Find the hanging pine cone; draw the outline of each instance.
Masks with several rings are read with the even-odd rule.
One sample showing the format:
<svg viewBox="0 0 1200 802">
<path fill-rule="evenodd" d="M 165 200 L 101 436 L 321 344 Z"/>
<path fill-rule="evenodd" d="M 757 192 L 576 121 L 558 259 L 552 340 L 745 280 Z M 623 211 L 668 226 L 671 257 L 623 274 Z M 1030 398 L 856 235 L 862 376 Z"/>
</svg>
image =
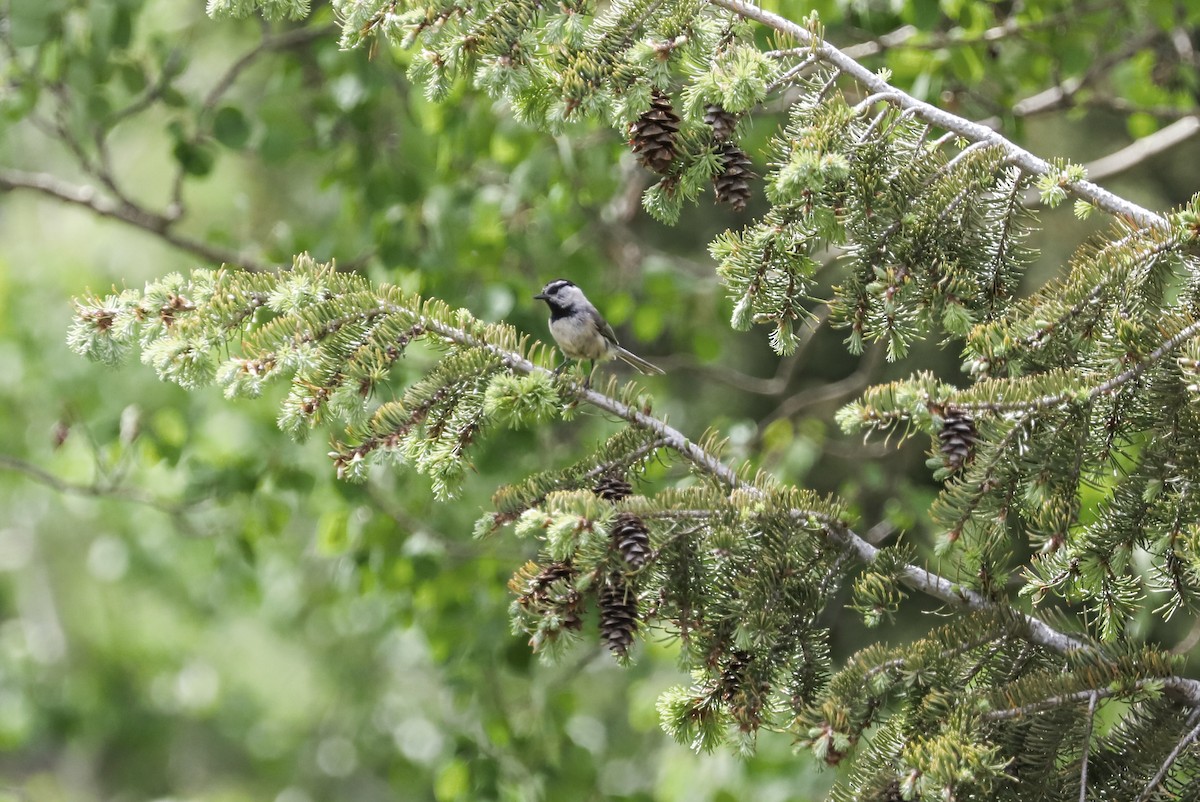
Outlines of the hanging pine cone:
<svg viewBox="0 0 1200 802">
<path fill-rule="evenodd" d="M 770 691 L 770 685 L 754 678 L 749 670 L 753 655 L 741 650 L 735 650 L 721 673 L 720 678 L 722 698 L 742 732 L 755 732 L 761 726 L 764 701 Z"/>
<path fill-rule="evenodd" d="M 734 695 L 744 681 L 744 673 L 752 658 L 748 652 L 735 649 L 732 653 L 721 673 L 720 678 L 723 700 L 727 702 L 732 701 Z"/>
<path fill-rule="evenodd" d="M 712 129 L 714 141 L 723 142 L 732 138 L 737 122 L 737 116 L 725 110 L 722 106 L 715 104 L 706 105 L 704 120 Z"/>
<path fill-rule="evenodd" d="M 718 150 L 723 169 L 712 179 L 717 202 L 728 204 L 736 211 L 743 211 L 751 194 L 749 181 L 756 177 L 750 168 L 751 162 L 746 153 L 733 143 L 728 141 L 720 143 Z"/>
<path fill-rule="evenodd" d="M 600 635 L 607 648 L 620 659 L 626 658 L 638 625 L 637 603 L 634 589 L 627 584 L 623 576 L 613 573 L 599 593 Z"/>
<path fill-rule="evenodd" d="M 622 513 L 616 516 L 611 531 L 612 541 L 621 554 L 625 562 L 634 570 L 642 568 L 648 558 L 650 550 L 648 531 L 643 519 L 636 515 L 629 513 Z"/>
<path fill-rule="evenodd" d="M 878 798 L 881 802 L 905 802 L 904 798 L 901 791 L 899 781 L 893 778 L 883 790 L 881 794 Z"/>
<path fill-rule="evenodd" d="M 578 631 L 582 626 L 582 619 L 580 615 L 581 598 L 573 583 L 578 571 L 568 562 L 553 562 L 541 568 L 536 575 L 531 575 L 531 569 L 536 568 L 535 564 L 529 563 L 513 577 L 508 586 L 518 593 L 517 601 L 520 605 L 542 617 L 556 614 L 561 620 L 562 628 Z"/>
<path fill-rule="evenodd" d="M 617 473 L 609 473 L 599 480 L 592 490 L 595 495 L 607 501 L 616 502 L 632 495 L 632 485 Z"/>
<path fill-rule="evenodd" d="M 978 432 L 973 418 L 961 409 L 950 407 L 942 411 L 943 424 L 938 434 L 940 449 L 947 467 L 956 472 L 969 462 L 972 456 L 974 445 L 978 439 Z"/>
<path fill-rule="evenodd" d="M 669 170 L 676 156 L 676 141 L 680 119 L 674 111 L 669 98 L 659 90 L 654 90 L 650 109 L 644 113 L 629 128 L 629 143 L 640 164 L 655 173 L 664 174 Z"/>
<path fill-rule="evenodd" d="M 572 581 L 577 574 L 577 571 L 570 562 L 563 561 L 561 562 L 552 562 L 543 567 L 535 577 L 529 583 L 530 590 L 528 595 L 537 598 L 545 598 L 548 594 L 551 587 L 554 583 L 560 580 Z"/>
</svg>

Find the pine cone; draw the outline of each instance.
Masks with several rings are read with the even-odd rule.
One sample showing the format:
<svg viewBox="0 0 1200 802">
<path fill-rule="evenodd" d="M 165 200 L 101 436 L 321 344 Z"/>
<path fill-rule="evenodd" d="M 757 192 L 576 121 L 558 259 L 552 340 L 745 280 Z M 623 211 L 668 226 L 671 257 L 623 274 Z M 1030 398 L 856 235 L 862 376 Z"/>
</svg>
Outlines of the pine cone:
<svg viewBox="0 0 1200 802">
<path fill-rule="evenodd" d="M 531 581 L 531 595 L 544 598 L 555 581 L 562 580 L 572 581 L 577 574 L 577 570 L 568 561 L 548 563 Z"/>
<path fill-rule="evenodd" d="M 640 164 L 655 173 L 664 174 L 669 170 L 676 156 L 676 139 L 679 128 L 680 119 L 674 111 L 669 98 L 659 90 L 654 90 L 650 109 L 641 115 L 638 120 L 631 124 L 629 132 L 630 138 L 629 143 Z"/>
<path fill-rule="evenodd" d="M 557 606 L 556 610 L 562 618 L 562 628 L 574 631 L 578 631 L 582 629 L 583 622 L 580 616 L 580 599 L 577 592 L 572 591 L 570 599 L 563 603 Z"/>
<path fill-rule="evenodd" d="M 948 468 L 957 471 L 972 459 L 974 445 L 978 439 L 978 432 L 973 419 L 962 410 L 951 407 L 944 410 L 942 427 L 938 434 L 941 452 Z"/>
<path fill-rule="evenodd" d="M 648 558 L 650 550 L 648 531 L 643 519 L 636 515 L 629 513 L 621 513 L 616 518 L 611 530 L 612 541 L 620 552 L 624 560 L 634 571 L 643 567 Z"/>
<path fill-rule="evenodd" d="M 729 204 L 735 211 L 743 211 L 751 194 L 749 181 L 757 176 L 750 170 L 751 162 L 746 153 L 733 143 L 727 141 L 721 143 L 717 150 L 722 162 L 722 171 L 712 178 L 717 202 Z"/>
<path fill-rule="evenodd" d="M 580 614 L 581 597 L 572 583 L 579 572 L 568 562 L 553 562 L 542 568 L 536 575 L 530 576 L 531 569 L 538 567 L 531 562 L 510 581 L 510 587 L 519 593 L 517 602 L 542 617 L 552 614 L 562 618 L 562 628 L 578 630 L 583 626 Z M 561 580 L 563 584 L 556 588 L 555 584 Z"/>
<path fill-rule="evenodd" d="M 593 492 L 596 496 L 611 502 L 617 502 L 632 495 L 632 485 L 617 473 L 609 473 L 600 479 L 594 487 Z"/>
<path fill-rule="evenodd" d="M 905 802 L 904 798 L 901 791 L 899 781 L 893 778 L 883 790 L 879 798 L 880 802 Z"/>
<path fill-rule="evenodd" d="M 762 723 L 764 700 L 771 690 L 767 683 L 754 679 L 748 670 L 753 658 L 751 654 L 741 650 L 735 650 L 720 675 L 722 698 L 742 732 L 753 732 L 758 730 Z"/>
<path fill-rule="evenodd" d="M 705 108 L 704 121 L 712 128 L 713 138 L 719 142 L 723 142 L 731 138 L 735 130 L 737 122 L 737 116 L 729 112 L 719 105 L 711 104 Z"/>
<path fill-rule="evenodd" d="M 723 701 L 730 702 L 738 689 L 744 681 L 744 673 L 752 658 L 748 652 L 735 649 L 721 672 L 720 679 Z"/>
<path fill-rule="evenodd" d="M 600 635 L 606 646 L 620 659 L 626 658 L 638 625 L 637 603 L 634 589 L 628 586 L 624 578 L 619 574 L 613 573 L 599 593 L 600 627 Z"/>
</svg>

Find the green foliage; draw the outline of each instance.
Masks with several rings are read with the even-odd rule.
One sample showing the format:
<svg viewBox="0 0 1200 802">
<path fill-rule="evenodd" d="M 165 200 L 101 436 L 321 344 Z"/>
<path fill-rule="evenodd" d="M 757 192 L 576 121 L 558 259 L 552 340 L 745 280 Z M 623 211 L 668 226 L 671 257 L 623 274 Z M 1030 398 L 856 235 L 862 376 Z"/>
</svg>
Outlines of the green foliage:
<svg viewBox="0 0 1200 802">
<path fill-rule="evenodd" d="M 80 354 L 102 360 L 136 343 L 161 377 L 192 389 L 217 377 L 230 397 L 261 394 L 265 382 L 288 376 L 291 387 L 279 418 L 280 427 L 297 437 L 327 419 L 345 427 L 347 437 L 330 453 L 340 477 L 364 480 L 369 464 L 403 462 L 430 476 L 435 494 L 450 496 L 461 482 L 467 449 L 491 422 L 516 423 L 557 411 L 559 392 L 547 371 L 527 361 L 529 349 L 509 325 L 481 323 L 465 312 L 363 280 L 301 256 L 290 271 L 268 274 L 197 270 L 189 279 L 174 274 L 142 291 L 80 301 L 69 341 Z M 528 602 L 514 607 L 516 619 L 538 647 L 567 640 L 559 636 L 589 605 L 601 607 L 602 634 L 622 659 L 629 651 L 623 634 L 604 631 L 605 589 L 612 575 L 623 575 L 625 597 L 639 600 L 631 619 L 643 627 L 664 625 L 675 634 L 699 673 L 694 697 L 724 709 L 746 737 L 812 697 L 829 667 L 825 634 L 815 621 L 835 582 L 836 552 L 815 535 L 842 515 L 838 506 L 809 493 L 764 484 L 753 493 L 727 494 L 714 486 L 669 492 L 647 500 L 607 501 L 590 488 L 574 489 L 588 476 L 607 474 L 645 459 L 657 444 L 644 437 L 616 436 L 582 466 L 534 479 L 500 497 L 502 512 L 492 525 L 518 516 L 518 534 L 542 534 L 545 564 L 571 568 L 543 583 L 530 568 L 512 581 Z M 399 399 L 367 408 L 394 365 L 418 341 L 441 352 Z M 630 564 L 611 527 L 614 510 L 632 513 L 646 537 L 649 561 Z"/>
<path fill-rule="evenodd" d="M 341 273 L 304 255 L 298 257 L 291 271 L 267 274 L 200 270 L 187 279 L 175 273 L 136 292 L 80 301 L 68 342 L 77 353 L 110 364 L 136 343 L 161 378 L 194 389 L 218 378 L 227 397 L 258 396 L 270 380 L 289 376 L 291 386 L 278 419 L 280 428 L 299 438 L 328 419 L 345 427 L 346 437 L 330 453 L 340 477 L 363 480 L 371 463 L 401 461 L 430 476 L 437 495 L 452 496 L 461 480 L 467 452 L 490 418 L 515 425 L 556 411 L 559 395 L 545 374 L 521 379 L 503 374 L 505 363 L 525 362 L 527 349 L 510 326 L 480 323 L 464 310 L 452 311 L 440 302 L 424 300 L 387 285 L 374 288 L 358 275 Z M 398 401 L 373 402 L 397 362 L 415 342 L 427 342 L 439 352 L 426 377 L 412 384 Z"/>
<path fill-rule="evenodd" d="M 1134 799 L 1193 793 L 1196 686 L 1148 631 L 1197 603 L 1197 431 L 1197 201 L 1149 224 L 1136 213 L 1079 249 L 1060 277 L 1034 289 L 1030 189 L 1051 207 L 1077 194 L 1078 217 L 1122 207 L 1084 187 L 1085 169 L 1060 160 L 1036 169 L 1004 140 L 925 112 L 889 91 L 869 95 L 819 41 L 771 50 L 733 3 L 623 1 L 604 5 L 485 1 L 463 4 L 334 3 L 345 47 L 370 42 L 376 56 L 321 81 L 337 53 L 303 54 L 275 69 L 261 98 L 225 95 L 252 58 L 309 41 L 303 27 L 271 34 L 203 94 L 164 51 L 147 45 L 110 70 L 108 54 L 135 42 L 133 11 L 98 12 L 92 41 L 80 44 L 77 20 L 21 4 L 5 43 L 16 49 L 4 110 L 58 136 L 106 194 L 93 210 L 137 226 L 212 263 L 243 257 L 190 239 L 176 223 L 196 188 L 237 164 L 287 164 L 313 149 L 317 181 L 300 171 L 295 203 L 321 205 L 329 189 L 342 217 L 280 235 L 269 251 L 376 249 L 353 273 L 300 256 L 290 271 L 195 270 L 78 303 L 69 346 L 108 367 L 135 351 L 162 378 L 193 391 L 215 382 L 230 400 L 266 396 L 280 428 L 298 440 L 330 426 L 335 474 L 360 483 L 319 500 L 313 531 L 316 553 L 336 564 L 349 609 L 332 616 L 382 642 L 392 616 L 449 622 L 430 650 L 446 666 L 512 566 L 511 624 L 548 663 L 567 663 L 585 642 L 602 644 L 622 666 L 657 654 L 636 638 L 670 641 L 692 681 L 659 697 L 660 726 L 692 749 L 754 748 L 763 729 L 787 732 L 820 763 L 842 767 L 832 799 Z M 613 255 L 635 229 L 613 198 L 639 194 L 650 216 L 674 224 L 726 169 L 726 145 L 766 168 L 753 219 L 730 228 L 710 245 L 738 330 L 766 324 L 776 354 L 802 355 L 827 312 L 854 355 L 881 341 L 890 361 L 916 365 L 912 377 L 874 386 L 837 415 L 845 431 L 931 437 L 923 483 L 940 491 L 903 544 L 877 547 L 854 530 L 882 511 L 800 488 L 789 466 L 771 465 L 765 436 L 736 438 L 737 468 L 721 463 L 715 436 L 695 442 L 664 422 L 640 387 L 551 377 L 545 347 L 517 333 L 530 264 L 643 280 L 613 304 L 638 329 L 703 330 L 677 277 Z M 928 27 L 879 41 L 881 73 L 925 96 L 971 106 L 975 89 L 994 91 L 1003 117 L 1016 113 L 1011 93 L 1051 72 L 1061 94 L 1137 109 L 1128 126 L 1148 132 L 1154 109 L 1189 110 L 1194 69 L 1180 49 L 1178 8 L 1099 10 L 1036 2 L 1019 6 L 916 3 L 898 10 L 818 3 L 826 20 L 882 31 L 908 21 Z M 510 722 L 554 689 L 539 689 L 517 714 L 463 727 L 431 786 L 439 798 L 527 798 L 542 780 L 507 776 L 529 734 Z M 395 463 L 416 468 L 443 499 L 515 474 L 474 529 L 489 536 L 511 523 L 526 552 L 451 572 L 439 557 L 457 544 L 426 533 L 443 514 L 462 532 L 465 515 L 423 508 L 410 489 L 367 497 Z M 160 112 L 169 174 L 161 213 L 144 207 L 112 172 L 108 146 L 124 119 Z M 667 98 L 680 129 L 663 138 L 657 183 L 620 186 L 607 143 L 629 135 L 655 99 Z M 212 461 L 213 487 L 245 483 L 247 517 L 269 514 L 275 477 L 242 446 Z M 561 724 L 576 746 L 548 745 L 549 765 L 591 766 L 580 745 L 599 753 L 584 712 Z M 211 3 L 210 16 L 300 17 L 305 3 Z M 742 406 L 722 397 L 716 414 L 697 390 L 683 418 L 738 429 Z M 331 777 L 358 758 L 348 739 L 328 738 L 310 752 Z M 962 348 L 965 375 L 925 367 L 926 339 Z M 468 84 L 555 141 L 496 125 Z M 843 602 L 873 628 L 887 622 L 890 646 L 841 631 Z M 390 107 L 392 54 L 424 92 Z M 4 172 L 3 183 L 90 204 L 89 195 Z M 399 744 L 409 723 L 383 703 L 370 719 Z M 156 447 L 186 466 L 176 429 L 164 412 Z M 767 146 L 757 117 L 782 104 L 789 110 Z M 367 513 L 391 497 L 402 539 Z M 254 556 L 263 531 L 299 524 L 279 513 L 239 547 Z M 932 597 L 951 619 L 932 625 L 911 614 Z M 770 438 L 791 445 L 792 421 L 781 412 Z M 462 678 L 469 694 L 500 680 L 487 672 Z M 393 119 L 425 123 L 419 134 L 393 137 Z M 70 64 L 93 63 L 99 93 Z M 1026 57 L 1031 49 L 1054 46 L 1056 64 Z M 800 31 L 824 36 L 814 11 Z M 804 367 L 839 361 L 830 347 Z M 584 418 L 593 407 L 622 425 Z M 435 588 L 424 572 L 454 574 Z M 1112 72 L 1090 66 L 1106 50 Z M 575 463 L 554 464 L 568 446 Z"/>
<path fill-rule="evenodd" d="M 489 384 L 485 394 L 483 412 L 513 426 L 530 424 L 553 416 L 557 413 L 560 403 L 559 396 L 550 377 L 540 374 L 522 377 L 499 373 Z"/>
<path fill-rule="evenodd" d="M 1022 244 L 1028 222 L 1019 205 L 1023 180 L 1004 165 L 1005 155 L 998 149 L 968 147 L 952 158 L 927 140 L 927 128 L 911 117 L 885 107 L 872 115 L 869 103 L 852 108 L 839 94 L 819 101 L 795 103 L 788 126 L 774 142 L 774 159 L 780 167 L 767 177 L 767 192 L 774 205 L 759 223 L 719 238 L 711 248 L 722 278 L 735 298 L 734 328 L 747 328 L 752 322 L 773 324 L 772 347 L 784 354 L 794 351 L 799 336 L 794 322 L 806 318 L 818 277 L 817 254 L 833 246 L 845 250 L 850 266 L 837 290 L 833 311 L 835 322 L 850 329 L 849 346 L 860 353 L 868 340 L 885 340 L 892 360 L 904 357 L 916 337 L 940 330 L 950 336 L 962 336 L 976 320 L 989 318 L 1011 295 L 1028 254 Z M 830 77 L 819 75 L 805 84 L 810 97 L 815 97 Z"/>
<path fill-rule="evenodd" d="M 218 18 L 222 17 L 243 18 L 258 12 L 267 20 L 300 19 L 307 16 L 310 10 L 310 0 L 207 0 L 206 13 L 211 17 Z"/>
</svg>

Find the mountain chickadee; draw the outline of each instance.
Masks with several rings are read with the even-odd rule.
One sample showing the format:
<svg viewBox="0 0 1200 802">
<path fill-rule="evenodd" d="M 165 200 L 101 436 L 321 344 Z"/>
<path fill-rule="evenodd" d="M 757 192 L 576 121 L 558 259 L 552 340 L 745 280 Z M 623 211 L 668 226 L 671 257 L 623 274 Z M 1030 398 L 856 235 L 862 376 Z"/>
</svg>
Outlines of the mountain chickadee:
<svg viewBox="0 0 1200 802">
<path fill-rule="evenodd" d="M 549 283 L 533 298 L 546 301 L 550 309 L 549 331 L 567 360 L 590 360 L 594 371 L 595 362 L 618 358 L 645 374 L 664 374 L 663 370 L 641 358 L 619 345 L 613 329 L 579 288 L 570 280 L 558 279 Z M 569 361 L 565 361 L 554 371 L 556 375 L 566 368 Z M 585 384 L 590 384 L 590 374 Z"/>
</svg>

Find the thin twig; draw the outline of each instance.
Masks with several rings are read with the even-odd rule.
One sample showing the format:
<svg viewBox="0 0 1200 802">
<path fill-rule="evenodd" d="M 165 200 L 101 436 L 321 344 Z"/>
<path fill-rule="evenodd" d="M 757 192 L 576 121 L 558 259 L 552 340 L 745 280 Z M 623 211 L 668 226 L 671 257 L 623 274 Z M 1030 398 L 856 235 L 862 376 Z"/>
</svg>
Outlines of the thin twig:
<svg viewBox="0 0 1200 802">
<path fill-rule="evenodd" d="M 797 335 L 797 346 L 793 352 L 779 361 L 775 375 L 769 379 L 750 375 L 726 366 L 708 364 L 686 355 L 656 358 L 656 363 L 665 368 L 669 366 L 701 372 L 710 378 L 736 388 L 741 391 L 767 396 L 779 396 L 787 390 L 797 370 L 802 363 L 801 357 L 813 340 L 816 333 L 829 316 L 831 310 L 826 303 L 812 311 L 812 316 L 805 318 L 803 328 Z"/>
<path fill-rule="evenodd" d="M 170 83 L 170 79 L 175 72 L 177 63 L 182 59 L 181 51 L 177 49 L 169 53 L 157 78 L 140 96 L 127 105 L 111 113 L 102 125 L 105 130 L 110 130 L 122 121 L 138 114 L 147 109 L 160 99 Z"/>
<path fill-rule="evenodd" d="M 883 355 L 883 348 L 872 348 L 861 361 L 854 372 L 839 380 L 822 384 L 796 393 L 785 400 L 758 425 L 760 431 L 776 420 L 793 417 L 809 407 L 846 398 L 862 389 L 868 384 L 870 376 L 878 367 Z"/>
<path fill-rule="evenodd" d="M 1081 757 L 1080 784 L 1079 802 L 1086 802 L 1088 774 L 1088 765 L 1091 739 L 1094 727 L 1094 717 L 1099 694 L 1093 691 L 1090 695 L 1086 722 L 1087 726 Z"/>
<path fill-rule="evenodd" d="M 245 53 L 224 72 L 210 90 L 202 104 L 200 114 L 202 116 L 212 111 L 220 100 L 234 84 L 240 75 L 262 56 L 273 51 L 282 50 L 302 46 L 319 39 L 336 34 L 339 29 L 334 23 L 325 26 L 303 27 L 294 29 L 275 36 L 264 37 L 257 46 Z"/>
<path fill-rule="evenodd" d="M 778 362 L 775 375 L 767 378 L 747 374 L 728 366 L 704 362 L 692 355 L 680 354 L 654 358 L 655 363 L 669 372 L 684 370 L 701 374 L 707 379 L 713 380 L 747 393 L 765 396 L 778 396 L 786 390 L 799 362 L 791 354 Z"/>
<path fill-rule="evenodd" d="M 188 508 L 188 504 L 165 501 L 145 492 L 135 489 L 99 483 L 83 484 L 70 482 L 22 459 L 4 454 L 0 454 L 0 469 L 17 472 L 59 493 L 92 498 L 111 498 L 143 505 L 173 516 L 179 516 Z"/>
<path fill-rule="evenodd" d="M 198 256 L 212 264 L 227 264 L 258 272 L 270 270 L 271 266 L 242 255 L 178 233 L 171 228 L 171 219 L 128 201 L 116 202 L 98 193 L 93 187 L 72 185 L 48 174 L 27 172 L 11 169 L 0 169 L 0 191 L 26 190 L 36 192 L 66 203 L 83 207 L 102 217 L 116 219 L 151 233 L 180 249 Z"/>
</svg>

